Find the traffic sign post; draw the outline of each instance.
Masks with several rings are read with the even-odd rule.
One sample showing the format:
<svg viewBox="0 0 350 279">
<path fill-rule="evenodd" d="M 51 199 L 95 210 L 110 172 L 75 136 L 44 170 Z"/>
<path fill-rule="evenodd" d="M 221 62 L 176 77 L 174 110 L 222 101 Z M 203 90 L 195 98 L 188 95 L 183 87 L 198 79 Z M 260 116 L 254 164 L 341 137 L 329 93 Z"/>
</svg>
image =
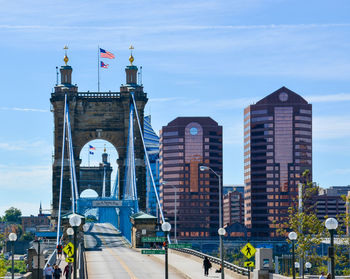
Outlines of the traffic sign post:
<svg viewBox="0 0 350 279">
<path fill-rule="evenodd" d="M 242 253 L 249 259 L 254 256 L 255 252 L 256 254 L 256 249 L 248 242 L 241 250 Z"/>
<path fill-rule="evenodd" d="M 142 237 L 141 240 L 141 242 L 162 242 L 166 241 L 166 237 Z"/>
<path fill-rule="evenodd" d="M 165 250 L 157 249 L 143 249 L 142 251 L 141 249 L 141 254 L 165 254 Z"/>
<path fill-rule="evenodd" d="M 249 259 L 255 255 L 256 251 L 256 250 L 249 242 L 241 249 L 241 253 L 242 253 Z M 250 268 L 255 266 L 254 265 L 255 264 L 251 261 L 246 261 L 244 264 L 244 266 L 246 266 L 248 270 L 248 279 L 250 278 Z M 250 264 L 254 264 L 252 265 Z"/>
<path fill-rule="evenodd" d="M 247 268 L 254 267 L 254 265 L 255 265 L 253 261 L 245 261 L 244 263 L 244 267 L 249 267 Z"/>
<path fill-rule="evenodd" d="M 70 241 L 63 249 L 63 251 L 69 256 L 67 257 L 72 257 L 74 254 L 74 246 Z"/>
<path fill-rule="evenodd" d="M 181 244 L 168 244 L 168 248 L 192 248 L 192 244 L 190 243 L 185 243 Z"/>
<path fill-rule="evenodd" d="M 66 257 L 65 261 L 68 263 L 73 263 L 74 262 L 74 258 L 72 257 Z"/>
</svg>

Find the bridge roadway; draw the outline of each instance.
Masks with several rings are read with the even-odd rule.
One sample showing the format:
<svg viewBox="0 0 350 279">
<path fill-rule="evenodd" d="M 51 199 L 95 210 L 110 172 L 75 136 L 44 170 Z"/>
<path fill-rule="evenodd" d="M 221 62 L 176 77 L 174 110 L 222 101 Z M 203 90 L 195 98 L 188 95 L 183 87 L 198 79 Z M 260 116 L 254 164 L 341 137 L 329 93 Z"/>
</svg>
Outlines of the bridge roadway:
<svg viewBox="0 0 350 279">
<path fill-rule="evenodd" d="M 130 249 L 130 246 L 115 228 L 110 224 L 104 223 L 106 224 L 97 224 L 91 225 L 89 229 L 85 234 L 85 239 L 86 255 L 88 274 L 89 279 L 110 279 L 114 278 L 123 279 L 129 278 L 136 279 L 159 279 L 164 279 L 164 264 L 152 257 L 146 255 L 142 255 L 139 251 Z M 186 278 L 179 272 L 173 269 L 169 269 L 169 277 L 175 279 Z"/>
<path fill-rule="evenodd" d="M 123 279 L 164 279 L 164 255 L 142 255 L 138 249 L 131 249 L 130 246 L 116 229 L 110 224 L 105 223 L 103 224 L 92 224 L 89 229 L 85 232 L 85 240 L 87 267 L 89 279 L 101 279 L 99 278 L 110 279 L 114 278 Z M 213 265 L 208 277 L 204 277 L 203 272 L 201 259 L 196 260 L 187 256 L 182 256 L 169 250 L 169 278 L 174 279 L 187 278 L 197 279 L 204 278 L 220 278 L 220 274 L 213 272 L 217 266 Z M 224 278 L 228 279 L 235 278 L 226 273 Z"/>
</svg>

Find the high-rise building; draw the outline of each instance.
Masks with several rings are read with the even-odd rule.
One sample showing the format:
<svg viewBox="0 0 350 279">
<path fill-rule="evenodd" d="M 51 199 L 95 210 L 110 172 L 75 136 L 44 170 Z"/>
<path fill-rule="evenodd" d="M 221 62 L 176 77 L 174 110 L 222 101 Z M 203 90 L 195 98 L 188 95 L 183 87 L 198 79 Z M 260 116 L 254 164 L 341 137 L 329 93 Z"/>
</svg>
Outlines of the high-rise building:
<svg viewBox="0 0 350 279">
<path fill-rule="evenodd" d="M 306 169 L 310 170 L 309 180 L 312 180 L 312 105 L 296 93 L 285 87 L 282 87 L 244 110 L 244 180 L 246 185 L 245 192 L 245 225 L 249 229 L 251 237 L 276 237 L 275 229 L 278 223 L 282 223 L 288 215 L 288 209 L 297 195 L 298 183 L 303 182 L 302 174 Z"/>
<path fill-rule="evenodd" d="M 243 194 L 242 195 L 244 194 L 244 185 L 240 184 L 235 185 L 231 184 L 232 185 L 223 185 L 223 195 L 224 195 L 231 191 L 237 191 Z"/>
<path fill-rule="evenodd" d="M 151 116 L 149 115 L 144 117 L 144 138 L 147 152 L 154 181 L 158 194 L 159 192 L 159 138 L 153 129 L 151 125 Z M 151 214 L 155 217 L 158 213 L 157 208 L 157 203 L 156 196 L 151 177 L 150 173 L 147 166 L 146 179 L 146 207 L 147 213 Z M 147 161 L 145 164 L 147 165 Z"/>
<path fill-rule="evenodd" d="M 236 223 L 244 224 L 244 187 L 237 187 L 232 190 L 227 192 L 223 197 L 223 224 L 226 225 L 230 225 Z"/>
<path fill-rule="evenodd" d="M 176 192 L 176 223 L 177 238 L 190 238 L 213 237 L 217 238 L 217 232 L 219 224 L 218 191 L 219 180 L 217 176 L 210 171 L 200 172 L 200 165 L 208 166 L 219 175 L 222 175 L 222 127 L 215 121 L 209 117 L 178 117 L 167 125 L 162 127 L 160 134 L 161 139 L 160 152 L 160 175 L 161 179 L 160 194 L 165 217 L 168 218 L 172 225 L 172 232 L 175 232 L 175 190 Z"/>
</svg>

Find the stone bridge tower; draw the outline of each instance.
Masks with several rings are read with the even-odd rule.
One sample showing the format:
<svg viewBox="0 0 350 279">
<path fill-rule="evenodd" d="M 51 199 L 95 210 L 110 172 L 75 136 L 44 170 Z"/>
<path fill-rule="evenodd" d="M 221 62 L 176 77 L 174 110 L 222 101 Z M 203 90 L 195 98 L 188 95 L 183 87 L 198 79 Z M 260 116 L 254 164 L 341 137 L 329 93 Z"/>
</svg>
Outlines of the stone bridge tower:
<svg viewBox="0 0 350 279">
<path fill-rule="evenodd" d="M 74 156 L 79 195 L 82 191 L 79 187 L 80 167 L 81 161 L 79 157 L 81 150 L 85 144 L 94 139 L 102 139 L 112 143 L 118 152 L 119 157 L 117 161 L 119 174 L 118 176 L 119 184 L 119 198 L 121 198 L 125 186 L 125 168 L 129 121 L 129 114 L 130 104 L 132 103 L 131 92 L 134 92 L 135 100 L 141 124 L 143 126 L 144 108 L 148 99 L 142 85 L 137 84 L 137 76 L 138 68 L 132 64 L 134 57 L 130 56 L 130 65 L 126 67 L 126 84 L 120 86 L 120 92 L 78 92 L 78 88 L 76 84 L 72 84 L 72 67 L 68 65 L 68 58 L 66 54 L 64 61 L 66 65 L 60 68 L 61 78 L 61 83 L 56 85 L 50 99 L 54 116 L 54 161 L 52 169 L 53 173 L 52 180 L 53 209 L 52 216 L 56 217 L 58 213 L 61 164 L 64 108 L 65 95 L 67 95 L 71 126 Z M 139 200 L 139 206 L 140 210 L 144 210 L 146 206 L 146 181 L 145 183 L 146 172 L 144 160 L 144 151 L 136 118 L 136 115 L 134 119 L 135 151 L 135 160 L 137 183 L 137 189 Z M 71 211 L 71 195 L 69 159 L 66 145 L 63 179 L 62 214 Z"/>
</svg>

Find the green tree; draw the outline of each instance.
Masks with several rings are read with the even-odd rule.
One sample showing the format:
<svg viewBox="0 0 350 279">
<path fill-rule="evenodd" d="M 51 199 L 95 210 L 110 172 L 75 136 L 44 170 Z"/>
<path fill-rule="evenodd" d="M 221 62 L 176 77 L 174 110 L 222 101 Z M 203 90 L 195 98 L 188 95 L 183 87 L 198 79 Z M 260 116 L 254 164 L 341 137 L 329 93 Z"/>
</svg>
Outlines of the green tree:
<svg viewBox="0 0 350 279">
<path fill-rule="evenodd" d="M 297 239 L 295 248 L 296 256 L 304 259 L 304 262 L 309 261 L 314 268 L 314 271 L 318 273 L 321 270 L 315 270 L 316 268 L 323 269 L 323 263 L 326 258 L 318 255 L 316 250 L 318 245 L 321 244 L 323 237 L 325 236 L 326 230 L 323 222 L 317 218 L 312 199 L 312 197 L 318 193 L 319 187 L 314 183 L 309 180 L 310 173 L 307 169 L 302 175 L 304 179 L 305 183 L 302 184 L 302 212 L 299 212 L 298 207 L 298 200 L 294 200 L 294 206 L 291 206 L 288 210 L 288 216 L 286 220 L 280 224 L 278 224 L 278 233 L 282 236 L 286 237 L 287 241 L 290 243 L 288 236 L 288 232 L 293 231 L 297 233 Z"/>
<path fill-rule="evenodd" d="M 5 215 L 4 215 L 3 219 L 5 222 L 14 223 L 18 224 L 21 223 L 21 219 L 22 215 L 21 210 L 20 210 L 16 208 L 12 207 L 5 211 Z"/>
<path fill-rule="evenodd" d="M 5 261 L 3 255 L 1 255 L 0 258 L 0 278 L 3 278 L 5 275 L 7 271 L 7 269 Z"/>
</svg>

